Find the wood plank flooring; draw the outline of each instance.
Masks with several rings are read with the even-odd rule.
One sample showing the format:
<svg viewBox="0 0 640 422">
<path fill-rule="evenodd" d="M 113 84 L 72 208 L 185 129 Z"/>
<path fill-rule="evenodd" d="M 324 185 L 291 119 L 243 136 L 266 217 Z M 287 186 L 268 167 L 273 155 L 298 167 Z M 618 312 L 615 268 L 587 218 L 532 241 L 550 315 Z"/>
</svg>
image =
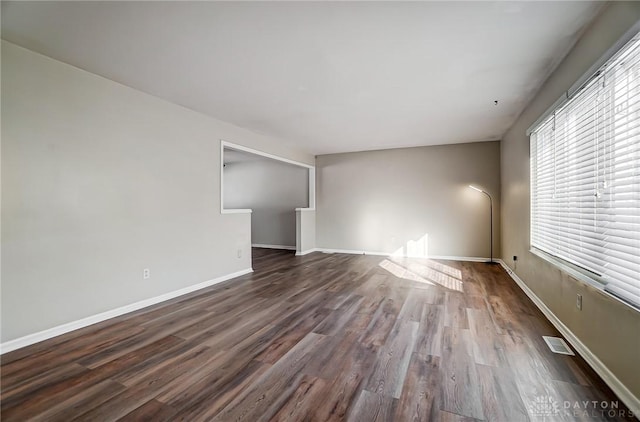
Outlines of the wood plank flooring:
<svg viewBox="0 0 640 422">
<path fill-rule="evenodd" d="M 632 420 L 622 402 L 613 414 L 601 404 L 618 400 L 581 358 L 551 354 L 540 336 L 559 334 L 499 266 L 478 263 L 315 253 L 297 258 L 291 252 L 253 249 L 255 273 L 6 354 L 1 359 L 1 420 L 106 421 L 116 420 L 191 421 L 423 421 Z"/>
</svg>

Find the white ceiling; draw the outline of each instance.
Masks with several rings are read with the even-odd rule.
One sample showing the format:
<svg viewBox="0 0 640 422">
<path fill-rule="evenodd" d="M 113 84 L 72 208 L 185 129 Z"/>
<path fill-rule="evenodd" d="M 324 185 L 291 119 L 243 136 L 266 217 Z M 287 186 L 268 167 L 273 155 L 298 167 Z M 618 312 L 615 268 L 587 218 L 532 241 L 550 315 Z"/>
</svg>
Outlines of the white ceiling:
<svg viewBox="0 0 640 422">
<path fill-rule="evenodd" d="M 602 6 L 593 2 L 185 2 L 2 2 L 2 37 L 17 44 L 132 87 L 254 131 L 278 137 L 316 154 L 499 139 Z"/>
</svg>

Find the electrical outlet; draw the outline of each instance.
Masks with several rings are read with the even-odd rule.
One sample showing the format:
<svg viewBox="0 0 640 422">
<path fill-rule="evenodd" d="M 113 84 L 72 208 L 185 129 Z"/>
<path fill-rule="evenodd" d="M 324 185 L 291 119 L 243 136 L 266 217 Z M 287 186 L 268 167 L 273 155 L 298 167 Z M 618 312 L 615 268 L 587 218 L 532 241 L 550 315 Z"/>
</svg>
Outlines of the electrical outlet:
<svg viewBox="0 0 640 422">
<path fill-rule="evenodd" d="M 242 258 L 242 249 L 237 249 L 237 258 Z"/>
<path fill-rule="evenodd" d="M 576 306 L 578 310 L 582 310 L 582 296 L 581 294 L 577 294 L 576 301 Z"/>
<path fill-rule="evenodd" d="M 149 279 L 150 277 L 150 269 L 144 269 L 143 272 L 143 279 Z"/>
</svg>

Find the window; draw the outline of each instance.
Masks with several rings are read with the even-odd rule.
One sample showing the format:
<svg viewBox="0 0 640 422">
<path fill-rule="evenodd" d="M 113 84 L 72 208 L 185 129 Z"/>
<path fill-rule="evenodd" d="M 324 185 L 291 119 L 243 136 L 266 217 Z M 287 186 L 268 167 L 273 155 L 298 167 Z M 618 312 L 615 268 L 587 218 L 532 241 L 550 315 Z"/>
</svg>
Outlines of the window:
<svg viewBox="0 0 640 422">
<path fill-rule="evenodd" d="M 638 34 L 609 60 L 578 90 L 531 131 L 531 246 L 537 249 L 578 267 L 581 271 L 604 285 L 604 290 L 640 308 L 640 34 Z"/>
</svg>

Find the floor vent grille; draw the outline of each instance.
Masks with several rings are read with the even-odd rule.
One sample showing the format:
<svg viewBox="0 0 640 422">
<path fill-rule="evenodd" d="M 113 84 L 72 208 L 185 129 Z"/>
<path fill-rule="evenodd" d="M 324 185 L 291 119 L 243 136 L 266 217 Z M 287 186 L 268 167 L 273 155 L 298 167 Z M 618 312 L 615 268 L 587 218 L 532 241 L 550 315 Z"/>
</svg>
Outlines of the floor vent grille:
<svg viewBox="0 0 640 422">
<path fill-rule="evenodd" d="M 574 352 L 570 349 L 566 342 L 561 338 L 557 337 L 543 336 L 544 341 L 545 341 L 552 352 L 559 354 L 569 355 L 574 356 Z"/>
</svg>

